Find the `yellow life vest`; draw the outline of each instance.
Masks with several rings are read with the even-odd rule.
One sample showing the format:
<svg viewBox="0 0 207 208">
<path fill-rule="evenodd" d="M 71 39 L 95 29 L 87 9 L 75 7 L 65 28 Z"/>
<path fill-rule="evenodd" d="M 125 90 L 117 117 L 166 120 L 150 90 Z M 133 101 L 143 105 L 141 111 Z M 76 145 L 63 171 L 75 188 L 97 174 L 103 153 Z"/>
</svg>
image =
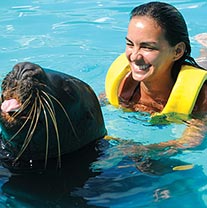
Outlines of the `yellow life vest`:
<svg viewBox="0 0 207 208">
<path fill-rule="evenodd" d="M 182 114 L 187 116 L 191 114 L 201 88 L 203 84 L 207 78 L 207 71 L 196 68 L 188 65 L 184 65 L 181 69 L 175 84 L 173 88 L 167 103 L 161 113 L 157 113 L 153 116 L 160 116 L 172 113 Z M 119 106 L 118 92 L 119 86 L 122 80 L 130 70 L 130 67 L 127 59 L 124 53 L 123 53 L 112 63 L 107 73 L 105 83 L 105 88 L 106 96 L 111 104 L 115 106 Z"/>
</svg>

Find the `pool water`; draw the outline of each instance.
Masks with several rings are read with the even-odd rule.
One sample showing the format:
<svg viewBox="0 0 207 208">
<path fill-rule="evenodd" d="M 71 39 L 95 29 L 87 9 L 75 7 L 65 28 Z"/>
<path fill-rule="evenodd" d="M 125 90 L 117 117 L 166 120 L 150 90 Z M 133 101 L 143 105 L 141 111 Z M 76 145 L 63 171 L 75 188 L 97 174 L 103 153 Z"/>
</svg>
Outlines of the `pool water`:
<svg viewBox="0 0 207 208">
<path fill-rule="evenodd" d="M 145 208 L 180 207 L 184 208 L 197 207 L 207 207 L 207 151 L 205 145 L 190 151 L 186 151 L 172 157 L 161 155 L 159 159 L 150 161 L 153 165 L 148 168 L 143 168 L 144 158 L 137 158 L 129 151 L 135 145 L 154 143 L 179 138 L 186 127 L 185 124 L 153 125 L 149 123 L 149 115 L 142 113 L 127 112 L 109 105 L 103 105 L 102 109 L 109 135 L 116 138 L 122 138 L 122 142 L 117 141 L 110 142 L 110 146 L 105 142 L 101 141 L 99 145 L 101 153 L 94 158 L 86 157 L 87 151 L 82 153 L 81 157 L 74 161 L 68 161 L 70 167 L 58 173 L 52 171 L 44 174 L 12 175 L 4 168 L 0 166 L 0 207 L 81 207 Z M 113 1 L 107 0 L 99 1 L 92 0 L 88 1 L 82 0 L 77 1 L 65 0 L 34 0 L 30 1 L 24 0 L 18 1 L 9 0 L 1 2 L 0 35 L 0 51 L 1 59 L 0 82 L 17 62 L 28 61 L 36 63 L 43 67 L 58 70 L 80 78 L 91 85 L 98 95 L 104 91 L 105 76 L 110 65 L 117 56 L 125 50 L 125 39 L 130 10 L 137 5 L 147 1 L 134 0 L 130 1 L 125 0 Z M 168 2 L 176 6 L 181 11 L 187 22 L 192 45 L 192 53 L 193 57 L 199 57 L 201 46 L 193 37 L 199 33 L 205 33 L 207 26 L 206 18 L 207 3 L 203 0 L 173 0 Z M 194 164 L 193 168 L 182 171 L 172 171 L 173 167 L 186 164 Z"/>
</svg>

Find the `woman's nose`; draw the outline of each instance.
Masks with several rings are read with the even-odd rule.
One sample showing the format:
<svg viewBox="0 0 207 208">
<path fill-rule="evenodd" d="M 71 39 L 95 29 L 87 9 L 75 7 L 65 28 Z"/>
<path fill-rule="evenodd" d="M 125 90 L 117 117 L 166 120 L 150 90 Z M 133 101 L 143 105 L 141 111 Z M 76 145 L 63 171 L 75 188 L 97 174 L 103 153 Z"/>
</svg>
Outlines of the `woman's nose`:
<svg viewBox="0 0 207 208">
<path fill-rule="evenodd" d="M 140 50 L 136 49 L 134 50 L 132 50 L 132 52 L 130 56 L 130 60 L 133 61 L 138 60 L 142 58 L 142 56 L 140 52 Z"/>
</svg>

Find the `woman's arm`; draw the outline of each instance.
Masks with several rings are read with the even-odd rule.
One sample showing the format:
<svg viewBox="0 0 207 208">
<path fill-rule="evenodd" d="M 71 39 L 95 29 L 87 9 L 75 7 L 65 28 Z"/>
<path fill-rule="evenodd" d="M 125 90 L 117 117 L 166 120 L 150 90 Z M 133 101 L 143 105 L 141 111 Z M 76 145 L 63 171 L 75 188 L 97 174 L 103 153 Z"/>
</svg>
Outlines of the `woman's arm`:
<svg viewBox="0 0 207 208">
<path fill-rule="evenodd" d="M 163 142 L 146 145 L 142 145 L 134 146 L 133 148 L 133 152 L 137 154 L 143 154 L 145 158 L 158 159 L 165 157 L 169 157 L 177 154 L 185 150 L 187 150 L 195 148 L 202 144 L 203 141 L 205 137 L 205 135 L 207 131 L 207 115 L 206 118 L 202 120 L 198 119 L 193 119 L 187 122 L 186 121 L 187 126 L 182 135 L 180 138 Z"/>
</svg>

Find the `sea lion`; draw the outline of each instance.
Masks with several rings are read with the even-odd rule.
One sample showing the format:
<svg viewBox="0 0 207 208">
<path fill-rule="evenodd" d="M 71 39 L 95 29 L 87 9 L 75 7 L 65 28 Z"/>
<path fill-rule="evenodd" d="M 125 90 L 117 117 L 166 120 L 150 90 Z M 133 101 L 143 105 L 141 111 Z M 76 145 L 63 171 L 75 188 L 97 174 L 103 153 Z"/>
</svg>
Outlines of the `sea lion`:
<svg viewBox="0 0 207 208">
<path fill-rule="evenodd" d="M 30 164 L 31 167 L 34 161 L 40 161 L 44 160 L 44 168 L 47 164 L 48 158 L 57 158 L 59 168 L 61 164 L 61 156 L 76 151 L 90 143 L 106 136 L 106 130 L 100 105 L 96 95 L 89 85 L 77 78 L 58 71 L 43 68 L 36 64 L 28 62 L 23 62 L 15 65 L 12 71 L 8 73 L 2 82 L 1 108 L 0 111 L 0 123 L 1 131 L 0 140 L 1 144 L 0 146 L 1 162 L 8 168 L 13 169 L 24 168 L 24 164 Z"/>
</svg>

